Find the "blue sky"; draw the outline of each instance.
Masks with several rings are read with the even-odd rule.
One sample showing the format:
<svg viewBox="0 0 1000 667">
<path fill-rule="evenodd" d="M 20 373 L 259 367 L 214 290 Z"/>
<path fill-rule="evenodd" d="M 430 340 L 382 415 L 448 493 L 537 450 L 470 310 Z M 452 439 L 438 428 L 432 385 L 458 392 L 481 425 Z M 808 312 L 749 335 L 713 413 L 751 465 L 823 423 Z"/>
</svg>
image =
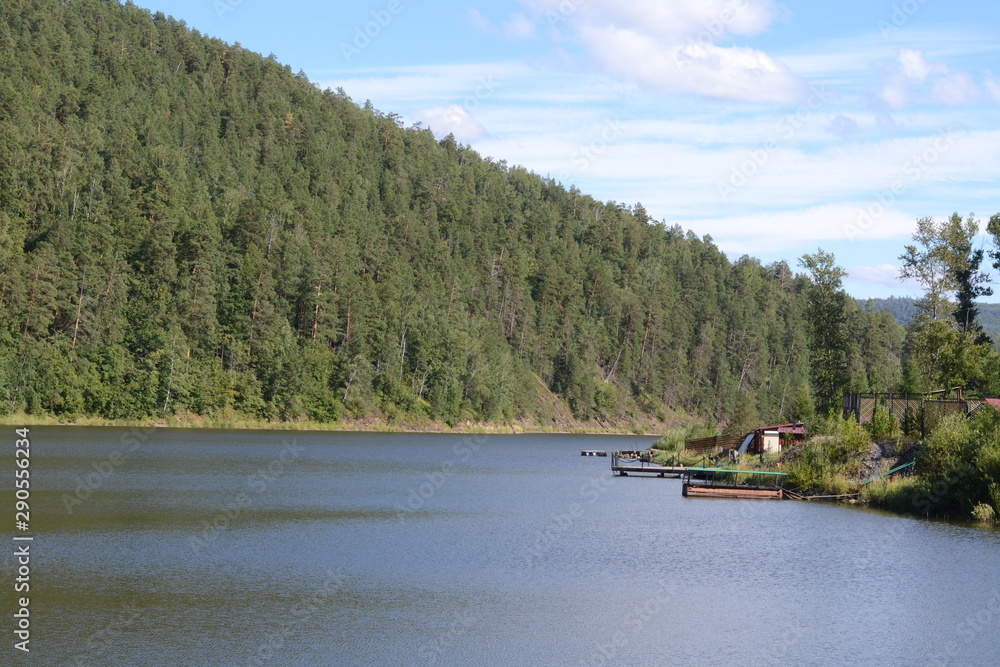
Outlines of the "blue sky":
<svg viewBox="0 0 1000 667">
<path fill-rule="evenodd" d="M 559 179 L 601 199 L 643 205 L 652 217 L 709 235 L 732 259 L 746 253 L 768 261 L 797 258 L 820 247 L 832 252 L 849 273 L 844 285 L 856 297 L 916 294 L 917 289 L 896 280 L 898 258 L 919 217 L 972 213 L 985 222 L 1000 206 L 1000 2 L 963 0 L 844 1 L 837 3 L 759 0 L 517 0 L 502 2 L 375 0 L 351 2 L 237 0 L 142 0 L 139 4 L 184 20 L 198 31 L 276 57 L 324 88 L 342 87 L 354 100 L 432 128 L 439 137 L 451 132 L 483 154 Z"/>
</svg>

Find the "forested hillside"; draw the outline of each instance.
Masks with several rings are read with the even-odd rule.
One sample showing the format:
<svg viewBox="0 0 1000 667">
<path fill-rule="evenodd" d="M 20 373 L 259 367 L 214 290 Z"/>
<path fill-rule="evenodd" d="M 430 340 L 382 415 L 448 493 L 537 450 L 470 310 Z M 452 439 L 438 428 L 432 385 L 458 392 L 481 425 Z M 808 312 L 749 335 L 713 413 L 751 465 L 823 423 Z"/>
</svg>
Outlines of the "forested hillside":
<svg viewBox="0 0 1000 667">
<path fill-rule="evenodd" d="M 870 299 L 876 310 L 889 310 L 900 325 L 905 327 L 919 315 L 919 308 L 917 299 L 902 297 L 890 297 L 888 298 L 876 298 Z M 1000 343 L 1000 303 L 981 303 L 977 305 L 978 311 L 978 320 L 986 334 L 990 337 L 995 344 Z M 859 300 L 859 305 L 864 307 L 868 300 Z"/>
<path fill-rule="evenodd" d="M 888 310 L 899 324 L 904 327 L 916 318 L 919 313 L 919 308 L 917 304 L 917 299 L 904 297 L 894 297 L 882 298 L 858 299 L 859 306 L 863 307 L 870 302 L 876 310 Z"/>
<path fill-rule="evenodd" d="M 354 103 L 343 91 L 323 91 L 276 61 L 204 36 L 161 14 L 99 0 L 25 0 L 0 7 L 0 396 L 4 413 L 143 418 L 181 414 L 275 420 L 521 421 L 545 426 L 561 413 L 583 422 L 625 425 L 648 417 L 748 424 L 802 418 L 838 403 L 842 390 L 893 389 L 901 380 L 902 331 L 889 314 L 863 310 L 845 295 L 830 262 L 817 254 L 808 275 L 745 257 L 732 264 L 710 241 L 651 219 L 640 205 L 606 203 L 417 128 L 402 128 L 397 116 Z"/>
</svg>

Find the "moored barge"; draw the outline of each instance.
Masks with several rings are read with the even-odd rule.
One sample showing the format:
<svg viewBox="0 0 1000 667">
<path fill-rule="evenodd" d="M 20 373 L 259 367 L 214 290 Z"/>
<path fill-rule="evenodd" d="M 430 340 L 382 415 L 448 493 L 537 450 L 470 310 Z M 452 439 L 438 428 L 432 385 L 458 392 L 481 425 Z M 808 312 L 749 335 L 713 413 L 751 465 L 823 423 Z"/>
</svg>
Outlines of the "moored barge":
<svg viewBox="0 0 1000 667">
<path fill-rule="evenodd" d="M 749 499 L 772 499 L 779 500 L 784 497 L 783 485 L 787 477 L 786 473 L 766 471 L 740 470 L 721 468 L 688 468 L 682 472 L 682 495 L 686 497 L 703 497 Z"/>
</svg>

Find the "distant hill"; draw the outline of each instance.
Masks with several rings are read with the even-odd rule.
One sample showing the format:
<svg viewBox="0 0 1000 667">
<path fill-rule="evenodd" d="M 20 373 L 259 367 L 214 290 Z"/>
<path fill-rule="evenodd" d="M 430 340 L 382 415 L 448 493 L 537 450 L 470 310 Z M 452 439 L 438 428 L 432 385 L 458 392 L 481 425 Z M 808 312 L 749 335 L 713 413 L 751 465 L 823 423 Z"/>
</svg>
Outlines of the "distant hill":
<svg viewBox="0 0 1000 667">
<path fill-rule="evenodd" d="M 916 300 L 912 298 L 900 297 L 890 297 L 885 299 L 879 298 L 870 299 L 877 310 L 889 310 L 901 326 L 906 326 L 917 314 Z M 996 344 L 1000 341 L 1000 303 L 980 303 L 978 307 L 978 320 L 986 332 Z M 869 299 L 857 299 L 859 305 L 864 308 Z"/>
<path fill-rule="evenodd" d="M 877 311 L 884 310 L 889 310 L 901 326 L 905 326 L 916 316 L 917 312 L 916 299 L 905 297 L 891 297 L 887 298 L 857 299 L 858 305 L 864 308 L 869 300 L 873 302 L 874 306 Z"/>
</svg>

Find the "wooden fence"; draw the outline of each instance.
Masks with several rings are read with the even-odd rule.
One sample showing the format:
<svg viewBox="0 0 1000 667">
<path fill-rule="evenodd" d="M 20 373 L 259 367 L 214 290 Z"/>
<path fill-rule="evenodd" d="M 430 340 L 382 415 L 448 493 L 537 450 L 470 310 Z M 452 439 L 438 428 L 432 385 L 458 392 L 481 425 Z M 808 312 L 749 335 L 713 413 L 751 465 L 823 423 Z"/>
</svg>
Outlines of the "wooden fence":
<svg viewBox="0 0 1000 667">
<path fill-rule="evenodd" d="M 905 434 L 925 436 L 947 415 L 958 413 L 964 414 L 971 419 L 975 418 L 981 408 L 986 405 L 986 401 L 973 399 L 967 400 L 929 400 L 918 394 L 853 394 L 845 395 L 843 399 L 844 417 L 853 416 L 859 424 L 868 424 L 872 422 L 877 407 L 883 406 L 899 425 Z"/>
<path fill-rule="evenodd" d="M 686 440 L 685 443 L 685 451 L 692 453 L 703 453 L 725 448 L 738 448 L 741 441 L 739 437 L 727 436 L 712 436 L 710 437 Z"/>
</svg>

